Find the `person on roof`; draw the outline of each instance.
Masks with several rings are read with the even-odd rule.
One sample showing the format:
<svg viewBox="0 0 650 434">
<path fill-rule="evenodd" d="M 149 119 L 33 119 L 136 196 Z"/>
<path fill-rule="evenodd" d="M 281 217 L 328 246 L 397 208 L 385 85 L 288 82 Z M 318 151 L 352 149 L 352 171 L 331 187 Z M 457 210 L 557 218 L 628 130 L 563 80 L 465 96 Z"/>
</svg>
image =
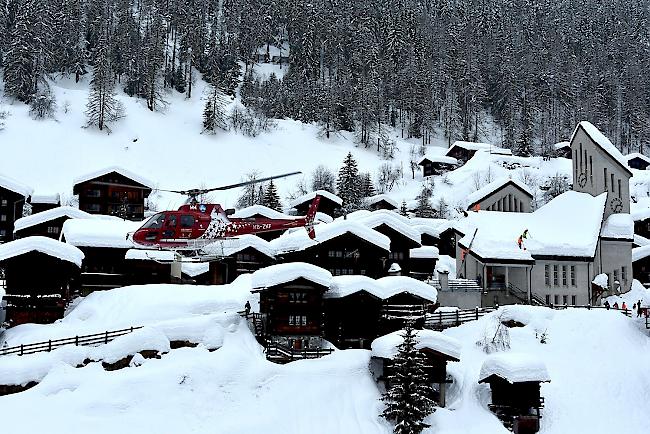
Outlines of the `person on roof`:
<svg viewBox="0 0 650 434">
<path fill-rule="evenodd" d="M 518 237 L 517 243 L 519 248 L 525 250 L 527 249 L 523 246 L 523 240 L 528 238 L 528 229 L 525 229 L 523 233 Z"/>
</svg>

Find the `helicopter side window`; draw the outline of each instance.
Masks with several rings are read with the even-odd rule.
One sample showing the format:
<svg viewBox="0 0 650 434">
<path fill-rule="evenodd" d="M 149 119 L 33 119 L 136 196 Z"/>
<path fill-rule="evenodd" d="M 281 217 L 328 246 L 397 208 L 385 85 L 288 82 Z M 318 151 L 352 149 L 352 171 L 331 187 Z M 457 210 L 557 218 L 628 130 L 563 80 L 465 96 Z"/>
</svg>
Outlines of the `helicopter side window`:
<svg viewBox="0 0 650 434">
<path fill-rule="evenodd" d="M 163 214 L 159 213 L 150 218 L 150 220 L 142 227 L 145 229 L 159 229 L 162 227 L 163 221 Z"/>
<path fill-rule="evenodd" d="M 191 215 L 181 215 L 180 221 L 181 225 L 181 228 L 192 228 L 194 225 L 195 220 L 193 216 Z"/>
<path fill-rule="evenodd" d="M 166 227 L 172 228 L 176 227 L 177 223 L 177 216 L 172 214 L 173 215 L 169 215 L 166 220 Z"/>
</svg>

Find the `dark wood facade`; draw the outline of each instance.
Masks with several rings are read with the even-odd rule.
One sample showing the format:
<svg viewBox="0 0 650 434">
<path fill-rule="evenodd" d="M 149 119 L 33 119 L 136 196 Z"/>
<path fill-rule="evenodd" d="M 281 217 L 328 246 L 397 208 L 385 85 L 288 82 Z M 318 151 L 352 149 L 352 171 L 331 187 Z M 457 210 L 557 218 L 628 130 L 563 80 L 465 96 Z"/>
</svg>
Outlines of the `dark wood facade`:
<svg viewBox="0 0 650 434">
<path fill-rule="evenodd" d="M 382 308 L 382 318 L 381 335 L 394 331 L 403 329 L 408 321 L 412 321 L 415 316 L 419 318 L 413 324 L 416 329 L 421 329 L 424 324 L 425 314 L 434 312 L 439 305 L 429 300 L 407 292 L 401 292 L 384 300 Z"/>
<path fill-rule="evenodd" d="M 10 241 L 13 239 L 13 230 L 15 220 L 22 217 L 24 204 L 25 204 L 26 198 L 21 194 L 0 186 L 0 243 Z"/>
<path fill-rule="evenodd" d="M 419 280 L 426 280 L 432 277 L 437 263 L 437 258 L 410 258 L 409 267 L 409 276 Z"/>
<path fill-rule="evenodd" d="M 300 251 L 286 253 L 282 255 L 282 262 L 306 262 L 324 268 L 334 275 L 365 275 L 373 278 L 377 278 L 385 275 L 385 270 L 391 264 L 387 264 L 389 252 L 374 244 L 362 239 L 348 232 L 340 236 Z"/>
<path fill-rule="evenodd" d="M 369 349 L 373 340 L 380 336 L 381 330 L 383 300 L 365 291 L 360 291 L 341 298 L 325 298 L 325 338 L 336 345 L 340 349 L 358 348 L 363 349 Z"/>
<path fill-rule="evenodd" d="M 29 202 L 31 206 L 31 210 L 32 214 L 34 214 L 52 209 L 56 208 L 60 206 L 61 206 L 60 200 L 56 202 L 35 202 L 33 198 L 32 197 L 29 201 Z"/>
<path fill-rule="evenodd" d="M 340 215 L 341 206 L 336 202 L 325 196 L 322 196 L 318 207 L 318 211 L 326 214 L 332 216 Z M 313 200 L 311 198 L 301 203 L 294 206 L 296 210 L 298 215 L 306 215 L 311 204 Z"/>
<path fill-rule="evenodd" d="M 264 318 L 265 324 L 264 328 L 266 336 L 269 340 L 275 340 L 291 348 L 297 349 L 318 346 L 323 333 L 323 294 L 328 288 L 304 278 L 299 278 L 293 281 L 257 290 L 260 295 L 260 312 Z"/>
<path fill-rule="evenodd" d="M 539 430 L 539 421 L 544 400 L 541 396 L 541 389 L 539 381 L 516 382 L 512 383 L 496 375 L 492 375 L 480 381 L 480 383 L 489 383 L 492 396 L 492 402 L 489 406 L 490 408 L 504 424 L 508 428 L 512 429 L 515 433 L 524 434 L 533 434 Z"/>
<path fill-rule="evenodd" d="M 387 200 L 382 199 L 374 203 L 370 204 L 368 208 L 372 211 L 381 210 L 390 210 L 392 211 L 397 209 L 397 208 L 394 204 L 387 201 Z"/>
<path fill-rule="evenodd" d="M 634 222 L 634 234 L 639 235 L 645 238 L 650 238 L 650 218 L 646 219 L 640 220 L 638 220 Z"/>
<path fill-rule="evenodd" d="M 64 223 L 71 217 L 65 216 L 61 216 L 61 217 L 15 231 L 14 236 L 16 239 L 21 238 L 25 238 L 29 236 L 42 236 L 58 240 Z"/>
<path fill-rule="evenodd" d="M 84 211 L 93 214 L 115 215 L 124 217 L 133 220 L 140 220 L 144 218 L 144 202 L 151 192 L 151 188 L 125 176 L 117 172 L 113 171 L 74 185 L 73 193 L 79 195 L 79 208 Z"/>
<path fill-rule="evenodd" d="M 420 247 L 419 243 L 399 232 L 386 224 L 381 224 L 373 229 L 386 236 L 390 239 L 390 248 L 391 250 L 388 255 L 387 260 L 384 266 L 385 270 L 383 276 L 387 275 L 387 271 L 392 263 L 396 263 L 400 265 L 403 275 L 408 275 L 410 271 L 410 249 Z"/>
<path fill-rule="evenodd" d="M 211 284 L 225 284 L 233 282 L 239 276 L 243 274 L 248 274 L 276 263 L 274 259 L 252 247 L 248 247 L 238 252 L 210 263 L 210 273 L 213 277 Z"/>
<path fill-rule="evenodd" d="M 632 263 L 633 278 L 637 280 L 646 287 L 650 287 L 650 255 L 638 259 Z"/>
<path fill-rule="evenodd" d="M 96 290 L 101 290 L 110 289 L 127 285 L 128 281 L 129 271 L 125 255 L 128 249 L 124 248 L 92 247 L 78 247 L 85 255 L 82 266 L 81 279 L 81 288 L 83 293 L 86 294 Z"/>
<path fill-rule="evenodd" d="M 422 167 L 423 173 L 423 177 L 444 175 L 444 174 L 455 169 L 456 165 L 455 164 L 432 161 L 425 157 L 417 164 Z"/>
<path fill-rule="evenodd" d="M 180 281 L 172 277 L 172 264 L 150 260 L 128 259 L 125 263 L 124 283 L 130 285 L 162 284 L 175 283 L 180 283 Z"/>
<path fill-rule="evenodd" d="M 630 168 L 641 170 L 646 170 L 650 163 L 646 160 L 642 158 L 636 157 L 628 159 L 627 163 Z"/>
<path fill-rule="evenodd" d="M 458 146 L 454 146 L 448 150 L 445 155 L 449 157 L 452 157 L 457 159 L 461 165 L 464 164 L 472 158 L 476 152 L 476 150 L 471 150 Z"/>
</svg>

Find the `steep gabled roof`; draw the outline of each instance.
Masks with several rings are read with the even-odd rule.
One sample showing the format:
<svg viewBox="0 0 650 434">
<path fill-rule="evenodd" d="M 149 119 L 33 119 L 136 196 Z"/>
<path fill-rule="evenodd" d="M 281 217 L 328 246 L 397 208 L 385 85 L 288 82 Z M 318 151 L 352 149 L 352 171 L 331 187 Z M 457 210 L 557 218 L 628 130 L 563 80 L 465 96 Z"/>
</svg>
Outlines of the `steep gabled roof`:
<svg viewBox="0 0 650 434">
<path fill-rule="evenodd" d="M 23 217 L 15 221 L 14 226 L 14 233 L 21 230 L 63 217 L 67 217 L 73 219 L 93 219 L 95 216 L 73 207 L 67 206 L 61 206 L 48 210 L 33 214 L 29 216 Z"/>
<path fill-rule="evenodd" d="M 65 261 L 73 263 L 79 267 L 81 267 L 84 256 L 83 252 L 76 247 L 53 239 L 41 236 L 32 236 L 1 244 L 0 247 L 0 261 L 8 259 L 27 253 L 34 251 L 42 253 L 59 259 Z"/>
<path fill-rule="evenodd" d="M 468 207 L 470 207 L 481 201 L 507 185 L 512 185 L 524 193 L 532 199 L 533 195 L 529 187 L 523 183 L 515 179 L 504 177 L 489 183 L 473 193 L 467 196 L 468 203 Z"/>
<path fill-rule="evenodd" d="M 624 159 L 628 162 L 631 160 L 635 159 L 639 159 L 649 164 L 650 164 L 650 158 L 640 153 L 631 153 L 625 156 Z"/>
<path fill-rule="evenodd" d="M 26 198 L 30 196 L 33 192 L 33 189 L 25 184 L 11 178 L 1 175 L 0 176 L 0 187 L 7 189 L 23 196 Z"/>
<path fill-rule="evenodd" d="M 131 171 L 121 167 L 115 166 L 105 168 L 101 169 L 76 177 L 73 182 L 75 186 L 82 183 L 92 180 L 101 176 L 115 172 L 140 184 L 151 189 L 155 188 L 155 183 Z"/>
<path fill-rule="evenodd" d="M 443 155 L 429 155 L 429 154 L 422 157 L 418 163 L 418 165 L 423 165 L 425 161 L 429 161 L 433 163 L 438 163 L 445 164 L 454 165 L 458 164 L 458 160 L 455 158 Z"/>
<path fill-rule="evenodd" d="M 398 202 L 387 195 L 385 194 L 378 194 L 365 199 L 365 200 L 368 205 L 371 205 L 376 204 L 382 201 L 384 201 L 392 206 L 396 209 L 400 207 L 399 206 Z"/>
<path fill-rule="evenodd" d="M 576 127 L 571 137 L 570 143 L 573 143 L 574 138 L 578 130 L 582 129 L 592 140 L 595 143 L 607 154 L 611 157 L 613 161 L 618 163 L 631 177 L 632 173 L 627 165 L 627 161 L 621 153 L 604 134 L 603 134 L 593 125 L 587 121 L 581 121 Z"/>
<path fill-rule="evenodd" d="M 412 226 L 403 221 L 404 217 L 392 211 L 386 210 L 377 210 L 362 216 L 355 220 L 373 229 L 376 229 L 384 224 L 388 227 L 419 244 L 421 243 L 421 235 L 419 231 Z"/>
<path fill-rule="evenodd" d="M 274 265 L 256 271 L 252 274 L 251 281 L 251 285 L 253 289 L 266 288 L 294 281 L 301 278 L 308 280 L 324 287 L 329 288 L 332 281 L 332 276 L 330 272 L 326 270 L 311 264 L 300 262 L 293 262 Z"/>
<path fill-rule="evenodd" d="M 334 194 L 330 192 L 323 190 L 318 190 L 303 195 L 297 198 L 290 202 L 289 207 L 294 208 L 300 205 L 313 200 L 317 194 L 341 206 L 343 202 L 341 198 Z"/>
<path fill-rule="evenodd" d="M 540 359 L 527 354 L 521 353 L 506 352 L 508 353 L 493 354 L 486 357 L 481 369 L 479 377 L 479 383 L 494 375 L 506 380 L 511 383 L 528 382 L 549 382 L 550 378 L 545 365 Z"/>
</svg>

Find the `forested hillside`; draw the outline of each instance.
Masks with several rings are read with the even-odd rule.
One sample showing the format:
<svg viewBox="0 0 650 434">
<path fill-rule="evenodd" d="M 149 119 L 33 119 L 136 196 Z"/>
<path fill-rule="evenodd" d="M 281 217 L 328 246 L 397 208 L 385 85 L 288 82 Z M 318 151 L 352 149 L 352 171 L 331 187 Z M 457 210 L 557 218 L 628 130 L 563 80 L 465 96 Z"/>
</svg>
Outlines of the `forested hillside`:
<svg viewBox="0 0 650 434">
<path fill-rule="evenodd" d="M 233 127 L 232 113 L 224 113 L 228 96 L 236 96 L 238 81 L 243 80 L 240 97 L 261 127 L 267 128 L 266 118 L 287 118 L 319 123 L 325 137 L 338 130 L 354 131 L 358 142 L 390 154 L 392 145 L 385 131 L 388 125 L 404 130 L 404 137 L 417 137 L 428 143 L 434 130 L 450 141 L 458 139 L 477 140 L 496 125 L 503 144 L 521 155 L 548 151 L 551 144 L 566 138 L 579 120 L 588 119 L 597 125 L 625 152 L 642 148 L 649 135 L 650 89 L 649 7 L 648 1 L 516 0 L 483 1 L 471 0 L 316 0 L 0 0 L 0 54 L 6 98 L 30 103 L 34 117 L 49 116 L 53 99 L 45 78 L 61 75 L 92 75 L 87 112 L 88 124 L 105 130 L 123 114 L 114 93 L 118 87 L 131 97 L 143 98 L 151 111 L 163 110 L 172 91 L 196 98 L 192 83 L 204 78 L 211 86 L 205 94 L 204 130 Z M 251 75 L 251 66 L 263 56 L 265 48 L 284 47 L 290 65 L 283 77 L 259 77 Z"/>
</svg>

